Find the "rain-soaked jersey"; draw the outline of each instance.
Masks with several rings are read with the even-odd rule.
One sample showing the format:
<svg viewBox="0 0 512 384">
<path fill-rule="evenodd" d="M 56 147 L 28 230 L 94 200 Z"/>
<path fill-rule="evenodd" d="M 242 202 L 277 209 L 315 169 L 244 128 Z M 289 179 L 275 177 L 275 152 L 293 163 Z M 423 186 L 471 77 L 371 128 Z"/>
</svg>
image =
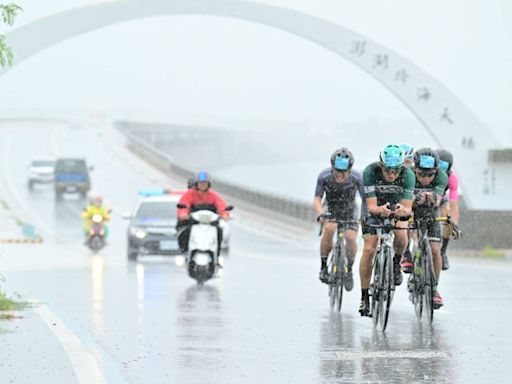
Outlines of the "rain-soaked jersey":
<svg viewBox="0 0 512 384">
<path fill-rule="evenodd" d="M 323 197 L 325 192 L 326 200 L 329 212 L 339 219 L 352 219 L 356 203 L 355 199 L 356 191 L 358 191 L 363 201 L 363 206 L 361 210 L 362 216 L 365 211 L 364 192 L 362 178 L 361 174 L 359 172 L 352 170 L 345 182 L 341 183 L 336 182 L 332 174 L 331 168 L 327 168 L 321 172 L 318 178 L 315 193 L 315 197 Z"/>
<path fill-rule="evenodd" d="M 434 192 L 438 196 L 443 196 L 445 192 L 446 188 L 448 184 L 448 177 L 446 173 L 441 169 L 437 169 L 436 174 L 431 183 L 425 186 L 420 183 L 418 179 L 416 179 L 414 191 L 414 194 L 417 195 L 423 192 Z"/>
<path fill-rule="evenodd" d="M 398 203 L 402 200 L 412 200 L 416 180 L 414 172 L 409 167 L 402 167 L 401 171 L 397 178 L 392 182 L 386 181 L 383 174 L 379 163 L 375 162 L 367 166 L 363 172 L 363 176 L 365 199 L 369 198 L 376 197 L 378 206 L 384 205 L 388 202 L 394 204 Z"/>
</svg>

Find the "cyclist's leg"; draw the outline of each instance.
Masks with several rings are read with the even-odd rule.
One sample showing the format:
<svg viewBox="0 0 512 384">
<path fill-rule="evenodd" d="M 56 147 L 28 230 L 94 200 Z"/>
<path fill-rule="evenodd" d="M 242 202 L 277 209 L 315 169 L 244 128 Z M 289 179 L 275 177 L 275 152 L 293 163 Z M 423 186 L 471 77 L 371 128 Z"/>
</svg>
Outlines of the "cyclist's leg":
<svg viewBox="0 0 512 384">
<path fill-rule="evenodd" d="M 395 230 L 394 233 L 395 234 L 394 247 L 395 254 L 394 259 L 394 281 L 395 285 L 400 285 L 403 279 L 400 268 L 400 261 L 403 254 L 408 244 L 408 235 L 406 230 Z M 408 222 L 400 221 L 396 223 L 396 227 L 403 228 L 408 228 Z"/>
<path fill-rule="evenodd" d="M 441 245 L 441 226 L 439 222 L 433 222 L 428 230 L 429 232 L 429 241 L 432 252 L 434 272 L 436 277 L 437 283 L 436 290 L 434 298 L 434 307 L 435 309 L 439 308 L 444 305 L 443 300 L 437 288 L 438 286 L 442 268 Z"/>
<path fill-rule="evenodd" d="M 328 277 L 327 264 L 327 260 L 328 256 L 332 249 L 333 245 L 333 237 L 336 232 L 337 228 L 337 224 L 332 222 L 326 222 L 324 225 L 322 237 L 320 243 L 320 250 L 321 266 L 319 275 L 319 279 L 323 282 L 326 282 Z"/>
<path fill-rule="evenodd" d="M 348 265 L 347 266 L 348 271 L 345 278 L 344 283 L 345 288 L 348 292 L 352 290 L 354 285 L 352 268 L 355 258 L 357 250 L 357 241 L 356 243 L 357 232 L 356 230 L 347 228 L 344 232 L 345 244 L 345 250 L 347 258 Z"/>
<path fill-rule="evenodd" d="M 451 233 L 450 226 L 444 222 L 442 225 L 442 243 L 440 253 L 441 251 L 442 263 L 442 269 L 445 270 L 449 269 L 449 262 L 447 254 L 447 249 L 450 239 Z M 446 217 L 450 212 L 450 205 L 448 199 L 443 198 L 440 208 L 440 215 Z"/>
<path fill-rule="evenodd" d="M 373 260 L 378 242 L 378 237 L 376 234 L 375 228 L 372 228 L 364 224 L 362 226 L 362 230 L 364 242 L 363 252 L 361 257 L 359 269 L 361 285 L 361 301 L 359 309 L 361 316 L 369 316 L 370 312 L 369 295 L 368 291 L 371 277 Z"/>
<path fill-rule="evenodd" d="M 414 231 L 408 230 L 410 231 L 406 231 L 407 233 L 407 245 L 401 259 L 401 266 L 404 273 L 411 273 L 413 268 L 413 263 L 412 256 L 410 252 L 411 244 L 414 240 L 413 239 Z"/>
<path fill-rule="evenodd" d="M 348 229 L 348 227 L 344 232 L 345 244 L 345 248 L 348 262 L 349 270 L 351 270 L 354 262 L 357 251 L 357 229 L 352 228 Z"/>
</svg>

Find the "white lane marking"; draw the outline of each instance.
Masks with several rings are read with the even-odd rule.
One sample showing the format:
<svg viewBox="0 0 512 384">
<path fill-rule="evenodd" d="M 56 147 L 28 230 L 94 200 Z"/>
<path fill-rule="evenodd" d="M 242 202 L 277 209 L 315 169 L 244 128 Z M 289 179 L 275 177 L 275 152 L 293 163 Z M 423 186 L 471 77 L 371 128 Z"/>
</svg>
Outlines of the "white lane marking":
<svg viewBox="0 0 512 384">
<path fill-rule="evenodd" d="M 450 354 L 445 351 L 434 351 L 436 350 L 426 351 L 400 350 L 396 351 L 360 351 L 356 352 L 344 351 L 335 352 L 336 359 L 343 360 L 357 360 L 366 359 L 383 358 L 390 359 L 388 358 L 399 359 L 428 359 L 437 358 L 441 359 L 449 358 Z"/>
<path fill-rule="evenodd" d="M 63 348 L 70 358 L 78 383 L 82 383 L 87 384 L 92 383 L 97 384 L 108 383 L 100 368 L 99 364 L 92 353 L 82 344 L 80 340 L 64 323 L 49 307 L 43 304 L 39 304 L 35 309 L 45 324 L 56 336 Z"/>
<path fill-rule="evenodd" d="M 31 209 L 24 201 L 16 191 L 16 187 L 14 182 L 12 178 L 12 175 L 10 167 L 11 163 L 10 158 L 12 146 L 12 134 L 10 134 L 5 138 L 4 147 L 4 156 L 3 163 L 4 179 L 12 197 L 16 202 L 21 209 L 28 215 L 33 222 L 38 224 L 45 232 L 55 239 L 57 238 L 57 234 L 48 226 L 41 220 L 37 216 L 33 214 Z"/>
</svg>

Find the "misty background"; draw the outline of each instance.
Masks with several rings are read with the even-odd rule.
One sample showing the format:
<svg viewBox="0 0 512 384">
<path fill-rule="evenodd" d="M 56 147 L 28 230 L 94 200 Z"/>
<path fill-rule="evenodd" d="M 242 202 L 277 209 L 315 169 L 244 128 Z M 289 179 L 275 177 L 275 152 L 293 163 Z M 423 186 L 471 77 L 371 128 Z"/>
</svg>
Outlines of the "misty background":
<svg viewBox="0 0 512 384">
<path fill-rule="evenodd" d="M 190 15 L 161 17 L 124 23 L 89 33 L 54 46 L 24 62 L 2 77 L 0 91 L 0 111 L 4 116 L 69 117 L 85 119 L 85 124 L 101 124 L 119 119 L 177 125 L 188 131 L 201 132 L 210 129 L 209 144 L 215 148 L 223 144 L 224 151 L 204 157 L 204 148 L 195 141 L 172 146 L 173 155 L 194 168 L 210 170 L 217 177 L 227 178 L 259 189 L 276 191 L 305 200 L 311 199 L 317 174 L 326 166 L 333 150 L 341 146 L 348 146 L 356 156 L 355 168 L 360 169 L 376 159 L 380 147 L 390 142 L 408 142 L 417 147 L 435 144 L 408 109 L 387 90 L 362 70 L 342 58 L 310 42 L 282 31 L 255 23 L 220 17 Z M 435 77 L 466 103 L 500 141 L 512 144 L 510 103 L 512 99 L 511 36 L 512 5 L 505 1 L 432 1 L 419 4 L 400 0 L 385 3 L 377 1 L 281 1 L 266 3 L 298 10 L 335 22 L 376 40 L 409 59 Z M 19 1 L 24 10 L 16 21 L 16 28 L 42 16 L 78 6 L 99 3 L 94 1 Z"/>
</svg>

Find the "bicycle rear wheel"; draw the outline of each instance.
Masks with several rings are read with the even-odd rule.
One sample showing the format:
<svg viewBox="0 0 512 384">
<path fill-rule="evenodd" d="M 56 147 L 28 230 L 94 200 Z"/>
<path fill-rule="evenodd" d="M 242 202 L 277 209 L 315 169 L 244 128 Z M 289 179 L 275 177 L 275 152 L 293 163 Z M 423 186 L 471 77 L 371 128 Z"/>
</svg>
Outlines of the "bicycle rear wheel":
<svg viewBox="0 0 512 384">
<path fill-rule="evenodd" d="M 382 291 L 380 304 L 381 308 L 379 313 L 380 317 L 380 326 L 382 331 L 384 332 L 387 326 L 388 321 L 389 317 L 390 307 L 393 295 L 392 287 L 393 271 L 393 255 L 389 249 L 384 249 L 384 258 L 382 286 Z"/>
</svg>

